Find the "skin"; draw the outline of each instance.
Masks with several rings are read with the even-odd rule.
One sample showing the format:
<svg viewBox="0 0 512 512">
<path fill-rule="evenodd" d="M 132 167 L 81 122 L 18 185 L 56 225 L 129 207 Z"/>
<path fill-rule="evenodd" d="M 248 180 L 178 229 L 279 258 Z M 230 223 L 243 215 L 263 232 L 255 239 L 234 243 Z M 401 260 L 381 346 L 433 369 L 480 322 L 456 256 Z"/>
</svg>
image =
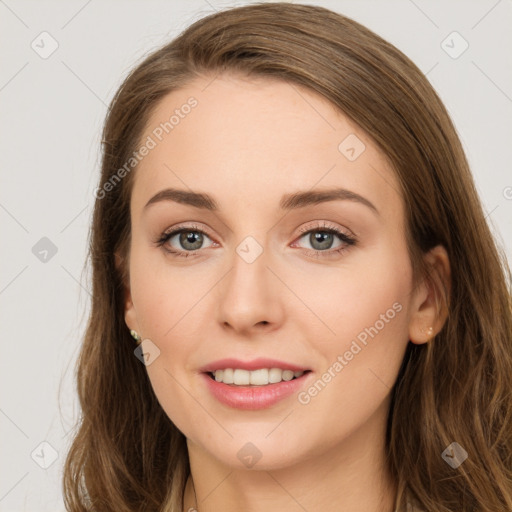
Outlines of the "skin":
<svg viewBox="0 0 512 512">
<path fill-rule="evenodd" d="M 361 129 L 314 92 L 283 82 L 227 75 L 198 78 L 190 85 L 165 97 L 151 116 L 143 140 L 193 95 L 199 103 L 140 163 L 135 172 L 131 203 L 132 238 L 128 263 L 130 278 L 126 293 L 125 325 L 156 344 L 161 354 L 146 368 L 152 385 L 165 412 L 186 437 L 199 511 L 343 511 L 393 512 L 397 485 L 384 466 L 384 438 L 391 391 L 408 343 L 425 343 L 440 330 L 445 319 L 437 314 L 434 289 L 425 282 L 414 288 L 404 232 L 404 209 L 398 182 L 384 155 Z M 207 363 L 229 356 L 245 360 L 267 356 L 311 368 L 306 390 L 347 351 L 358 334 L 375 323 L 396 302 L 403 307 L 333 379 L 307 404 L 301 404 L 294 395 L 265 410 L 243 411 L 220 404 L 207 390 L 198 369 Z M 379 213 L 356 201 L 336 200 L 286 212 L 279 210 L 280 197 L 295 191 L 317 190 L 342 186 L 373 202 Z M 175 257 L 154 243 L 163 232 L 184 223 L 207 231 L 196 256 Z M 143 208 L 152 196 L 168 187 L 207 193 L 219 203 L 219 212 L 212 212 L 171 201 L 162 201 Z M 357 237 L 357 243 L 339 255 L 332 252 L 345 244 L 333 234 L 331 246 L 315 244 L 310 235 L 321 231 L 325 223 Z M 425 256 L 441 279 L 448 283 L 449 265 L 445 250 L 439 246 Z M 355 161 L 349 161 L 337 146 L 350 134 L 355 134 L 367 147 Z M 264 252 L 253 262 L 248 264 L 235 250 L 247 236 L 254 236 Z M 239 460 L 236 453 L 249 441 L 261 451 L 261 459 L 250 469 Z M 185 489 L 184 511 L 196 505 L 190 478 Z M 176 236 L 165 246 L 190 253 Z"/>
</svg>

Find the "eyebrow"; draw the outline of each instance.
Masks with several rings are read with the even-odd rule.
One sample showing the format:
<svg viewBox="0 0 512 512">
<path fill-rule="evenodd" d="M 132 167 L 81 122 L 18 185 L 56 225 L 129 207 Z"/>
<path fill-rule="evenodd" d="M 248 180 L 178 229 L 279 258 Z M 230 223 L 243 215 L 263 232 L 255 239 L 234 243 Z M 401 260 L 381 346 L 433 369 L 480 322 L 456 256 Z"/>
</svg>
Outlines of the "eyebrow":
<svg viewBox="0 0 512 512">
<path fill-rule="evenodd" d="M 334 188 L 332 189 L 310 191 L 300 191 L 290 194 L 284 195 L 280 202 L 280 209 L 287 211 L 298 209 L 313 205 L 336 200 L 347 200 L 361 203 L 371 209 L 375 214 L 380 215 L 374 204 L 359 194 L 343 188 Z M 163 201 L 171 201 L 201 209 L 212 211 L 219 211 L 218 203 L 208 194 L 171 188 L 167 188 L 159 192 L 149 199 L 144 208 L 144 210 L 153 204 Z"/>
</svg>

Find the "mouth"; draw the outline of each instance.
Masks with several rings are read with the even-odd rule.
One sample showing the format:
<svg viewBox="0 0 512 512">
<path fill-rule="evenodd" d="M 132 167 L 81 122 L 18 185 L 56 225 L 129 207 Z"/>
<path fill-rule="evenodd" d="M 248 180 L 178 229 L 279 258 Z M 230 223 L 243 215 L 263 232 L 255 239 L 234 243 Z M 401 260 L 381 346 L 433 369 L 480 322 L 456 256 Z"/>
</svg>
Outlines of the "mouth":
<svg viewBox="0 0 512 512">
<path fill-rule="evenodd" d="M 264 357 L 260 357 L 249 360 L 230 357 L 213 361 L 198 369 L 206 386 L 212 397 L 225 406 L 241 410 L 258 410 L 270 408 L 290 398 L 308 385 L 314 378 L 314 371 L 301 363 Z"/>
<path fill-rule="evenodd" d="M 301 378 L 304 375 L 311 372 L 311 370 L 306 370 L 294 371 L 289 369 L 273 368 L 261 368 L 251 371 L 238 368 L 225 368 L 212 371 L 204 372 L 211 379 L 219 383 L 225 384 L 234 387 L 244 387 L 249 388 L 262 387 L 283 382 L 287 382 Z"/>
</svg>

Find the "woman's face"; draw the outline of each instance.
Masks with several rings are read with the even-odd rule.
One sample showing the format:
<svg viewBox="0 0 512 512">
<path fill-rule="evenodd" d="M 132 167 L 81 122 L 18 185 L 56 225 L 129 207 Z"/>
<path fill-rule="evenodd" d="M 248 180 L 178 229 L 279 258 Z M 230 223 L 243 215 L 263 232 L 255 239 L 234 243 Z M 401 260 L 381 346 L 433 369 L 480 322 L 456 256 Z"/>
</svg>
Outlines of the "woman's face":
<svg viewBox="0 0 512 512">
<path fill-rule="evenodd" d="M 322 98 L 298 86 L 279 81 L 242 79 L 229 75 L 195 80 L 191 85 L 164 98 L 151 117 L 143 137 L 142 158 L 134 174 L 131 208 L 132 235 L 129 259 L 129 291 L 126 302 L 126 324 L 146 339 L 147 371 L 158 400 L 171 420 L 205 455 L 232 467 L 282 468 L 344 446 L 345 453 L 361 448 L 354 440 L 382 437 L 391 392 L 409 339 L 414 313 L 424 298 L 421 287 L 413 290 L 411 267 L 405 241 L 404 210 L 399 185 L 386 159 L 364 132 Z M 272 368 L 307 371 L 294 380 L 263 384 L 291 376 Z M 214 381 L 205 370 L 226 370 L 221 375 L 228 383 Z"/>
</svg>

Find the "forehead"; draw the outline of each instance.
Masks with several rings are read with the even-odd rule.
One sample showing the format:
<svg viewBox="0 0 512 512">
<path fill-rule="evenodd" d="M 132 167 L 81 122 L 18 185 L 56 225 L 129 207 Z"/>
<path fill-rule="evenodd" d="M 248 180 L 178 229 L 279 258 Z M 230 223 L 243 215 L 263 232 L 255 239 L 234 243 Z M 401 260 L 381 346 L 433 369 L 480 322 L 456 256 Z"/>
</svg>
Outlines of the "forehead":
<svg viewBox="0 0 512 512">
<path fill-rule="evenodd" d="M 323 97 L 303 87 L 279 80 L 262 78 L 250 79 L 234 75 L 198 78 L 182 89 L 174 91 L 162 99 L 150 117 L 141 141 L 152 140 L 154 146 L 136 167 L 134 193 L 141 200 L 166 187 L 177 187 L 205 191 L 216 197 L 228 199 L 228 191 L 237 191 L 229 196 L 231 203 L 238 201 L 241 205 L 257 197 L 275 197 L 277 202 L 283 193 L 298 189 L 309 190 L 313 188 L 344 187 L 366 196 L 372 202 L 386 208 L 397 209 L 401 201 L 398 183 L 386 157 L 360 128 Z"/>
</svg>

